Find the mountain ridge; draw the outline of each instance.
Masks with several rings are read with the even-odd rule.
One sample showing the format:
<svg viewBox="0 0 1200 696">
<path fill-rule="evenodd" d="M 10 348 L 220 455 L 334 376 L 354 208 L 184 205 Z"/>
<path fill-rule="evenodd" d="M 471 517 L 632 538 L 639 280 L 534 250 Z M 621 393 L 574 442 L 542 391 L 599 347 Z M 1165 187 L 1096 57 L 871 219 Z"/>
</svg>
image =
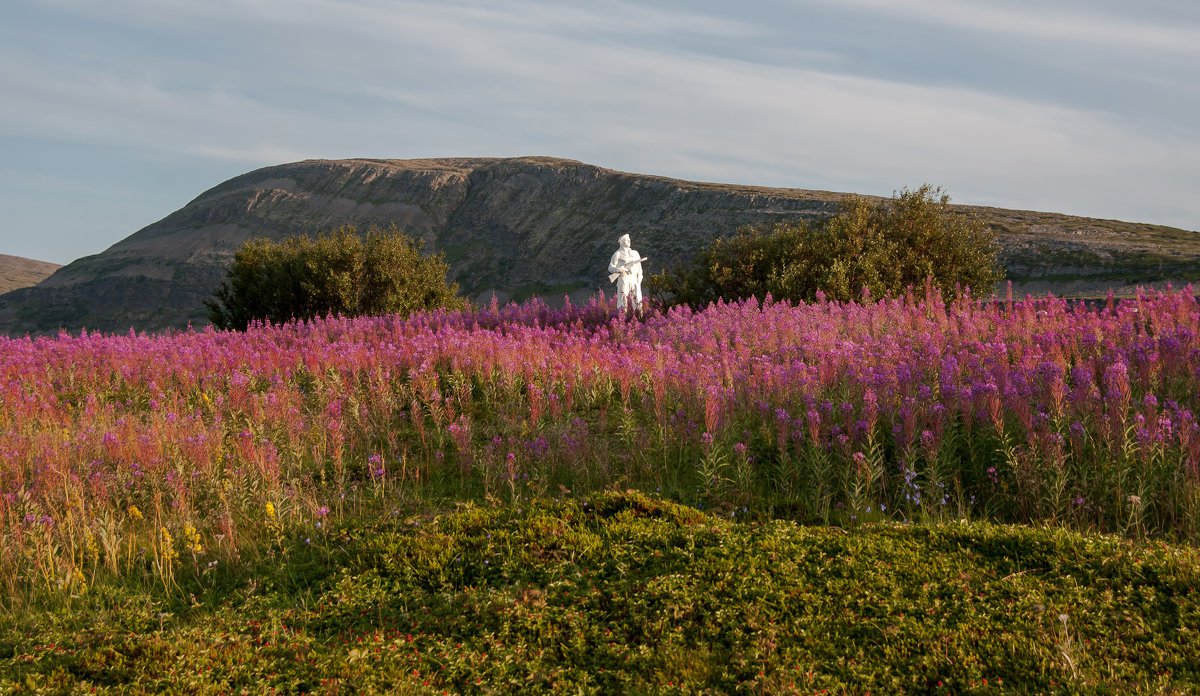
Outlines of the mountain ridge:
<svg viewBox="0 0 1200 696">
<path fill-rule="evenodd" d="M 0 254 L 0 293 L 6 293 L 12 290 L 33 286 L 51 276 L 61 265 L 59 264 L 10 255 Z"/>
<path fill-rule="evenodd" d="M 124 238 L 101 253 L 68 263 L 37 284 L 0 295 L 0 333 L 52 333 L 61 328 L 109 331 L 150 330 L 206 324 L 203 303 L 219 285 L 236 249 L 251 236 L 281 239 L 294 234 L 327 232 L 343 225 L 395 227 L 445 255 L 451 277 L 472 300 L 570 296 L 577 301 L 608 287 L 602 273 L 620 234 L 630 232 L 636 249 L 651 258 L 650 271 L 695 252 L 714 237 L 748 224 L 767 224 L 795 217 L 811 219 L 835 213 L 842 198 L 855 194 L 692 181 L 616 171 L 577 161 L 548 157 L 486 158 L 307 160 L 257 169 L 216 184 L 178 210 Z M 1200 234 L 1161 226 L 996 208 L 956 206 L 962 213 L 980 216 L 999 234 L 1003 260 L 1020 291 L 1095 292 L 1106 282 L 1127 290 L 1131 283 L 1200 280 Z"/>
</svg>

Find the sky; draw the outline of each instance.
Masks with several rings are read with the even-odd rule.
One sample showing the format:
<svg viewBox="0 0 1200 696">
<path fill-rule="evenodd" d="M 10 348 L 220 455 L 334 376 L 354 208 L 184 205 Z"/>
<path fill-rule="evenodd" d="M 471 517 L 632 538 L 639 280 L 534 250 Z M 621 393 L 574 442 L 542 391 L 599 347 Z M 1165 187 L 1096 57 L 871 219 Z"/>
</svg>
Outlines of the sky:
<svg viewBox="0 0 1200 696">
<path fill-rule="evenodd" d="M 252 169 L 310 158 L 400 158 L 543 155 L 568 158 L 623 171 L 706 181 L 887 195 L 926 183 L 941 186 L 958 203 L 1060 212 L 1200 229 L 1200 2 L 1185 0 L 659 0 L 639 2 L 600 0 L 4 0 L 0 7 L 0 253 L 62 263 L 98 252 L 170 213 L 222 181 Z"/>
</svg>

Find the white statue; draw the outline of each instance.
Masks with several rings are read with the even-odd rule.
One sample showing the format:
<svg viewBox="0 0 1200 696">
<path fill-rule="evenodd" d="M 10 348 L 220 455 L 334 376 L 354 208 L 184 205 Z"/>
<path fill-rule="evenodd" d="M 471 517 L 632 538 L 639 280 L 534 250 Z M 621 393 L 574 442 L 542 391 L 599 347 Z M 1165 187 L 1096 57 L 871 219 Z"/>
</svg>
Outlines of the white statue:
<svg viewBox="0 0 1200 696">
<path fill-rule="evenodd" d="M 628 234 L 624 234 L 618 240 L 620 247 L 612 256 L 608 268 L 610 282 L 617 282 L 617 302 L 622 312 L 628 306 L 628 302 L 632 299 L 635 304 L 635 308 L 640 312 L 642 299 L 641 288 L 641 283 L 643 275 L 641 263 L 649 259 L 639 256 L 638 252 L 630 248 L 630 238 Z"/>
</svg>

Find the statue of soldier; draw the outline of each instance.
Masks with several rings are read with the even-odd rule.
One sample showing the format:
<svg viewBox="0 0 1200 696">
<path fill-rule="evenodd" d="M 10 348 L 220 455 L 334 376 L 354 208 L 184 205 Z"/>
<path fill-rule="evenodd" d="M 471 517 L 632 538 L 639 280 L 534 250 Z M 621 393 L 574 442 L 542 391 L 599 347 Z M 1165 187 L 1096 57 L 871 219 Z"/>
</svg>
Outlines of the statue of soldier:
<svg viewBox="0 0 1200 696">
<path fill-rule="evenodd" d="M 641 263 L 649 259 L 639 256 L 637 251 L 630 248 L 631 241 L 629 234 L 624 234 L 618 239 L 619 249 L 612 255 L 608 268 L 610 282 L 616 282 L 617 286 L 616 300 L 620 309 L 623 313 L 632 299 L 636 310 L 640 313 L 642 300 L 641 283 L 643 275 Z"/>
</svg>

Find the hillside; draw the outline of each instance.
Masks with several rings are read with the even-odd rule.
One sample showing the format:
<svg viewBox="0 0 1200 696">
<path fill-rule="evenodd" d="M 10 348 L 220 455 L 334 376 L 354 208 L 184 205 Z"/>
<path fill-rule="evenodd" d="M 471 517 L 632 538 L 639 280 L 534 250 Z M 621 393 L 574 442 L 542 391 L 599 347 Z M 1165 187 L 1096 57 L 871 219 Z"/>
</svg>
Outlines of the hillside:
<svg viewBox="0 0 1200 696">
<path fill-rule="evenodd" d="M 0 296 L 0 331 L 12 334 L 55 332 L 58 328 L 112 331 L 148 330 L 206 324 L 203 302 L 221 282 L 234 252 L 250 235 L 279 239 L 299 233 L 314 234 L 344 225 L 392 224 L 445 255 L 453 279 L 472 300 L 572 295 L 577 300 L 610 288 L 601 274 L 620 234 L 630 232 L 636 249 L 651 258 L 651 271 L 742 225 L 832 214 L 845 193 L 701 183 L 619 172 L 569 160 L 529 157 L 509 159 L 467 158 L 418 160 L 313 160 L 259 169 L 220 184 L 170 215 L 97 254 L 74 261 L 34 287 L 18 289 Z M 963 207 L 964 212 L 983 216 L 1001 235 L 1003 258 L 1020 291 L 1097 295 L 1113 284 L 1119 290 L 1150 281 L 1200 280 L 1200 235 L 1178 229 L 1023 211 Z"/>
<path fill-rule="evenodd" d="M 33 286 L 47 278 L 62 266 L 61 265 L 20 257 L 0 254 L 0 293 L 6 293 L 12 290 Z"/>
</svg>

